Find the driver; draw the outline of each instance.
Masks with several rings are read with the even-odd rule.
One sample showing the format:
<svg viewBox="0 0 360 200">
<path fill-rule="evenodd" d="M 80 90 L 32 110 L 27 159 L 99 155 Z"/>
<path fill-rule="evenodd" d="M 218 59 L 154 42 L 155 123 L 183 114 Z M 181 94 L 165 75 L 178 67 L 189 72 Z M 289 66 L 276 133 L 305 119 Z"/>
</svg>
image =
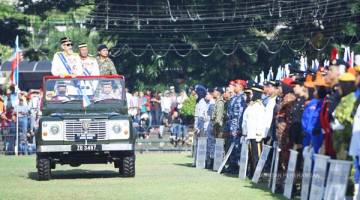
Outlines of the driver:
<svg viewBox="0 0 360 200">
<path fill-rule="evenodd" d="M 70 99 L 67 95 L 67 86 L 66 82 L 62 81 L 61 82 L 57 82 L 56 87 L 55 85 L 55 89 L 56 95 L 53 97 L 52 98 L 53 101 L 63 101 L 70 100 Z"/>
<path fill-rule="evenodd" d="M 102 85 L 101 91 L 99 97 L 99 99 L 119 99 L 119 96 L 116 95 L 113 88 L 112 83 L 111 81 L 103 81 L 101 85 Z"/>
</svg>

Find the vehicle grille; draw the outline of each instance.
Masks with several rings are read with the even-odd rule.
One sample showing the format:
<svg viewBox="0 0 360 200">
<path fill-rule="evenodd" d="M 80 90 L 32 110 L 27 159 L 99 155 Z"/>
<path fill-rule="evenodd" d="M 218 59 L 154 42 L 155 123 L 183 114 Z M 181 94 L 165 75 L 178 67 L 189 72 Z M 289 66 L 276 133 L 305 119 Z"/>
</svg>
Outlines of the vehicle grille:
<svg viewBox="0 0 360 200">
<path fill-rule="evenodd" d="M 82 121 L 65 121 L 65 140 L 71 141 L 75 141 L 75 136 L 78 135 L 85 135 L 85 133 L 82 125 Z M 90 124 L 89 128 L 87 132 L 88 135 L 97 135 L 97 140 L 105 140 L 106 138 L 106 122 L 104 121 L 91 121 Z"/>
</svg>

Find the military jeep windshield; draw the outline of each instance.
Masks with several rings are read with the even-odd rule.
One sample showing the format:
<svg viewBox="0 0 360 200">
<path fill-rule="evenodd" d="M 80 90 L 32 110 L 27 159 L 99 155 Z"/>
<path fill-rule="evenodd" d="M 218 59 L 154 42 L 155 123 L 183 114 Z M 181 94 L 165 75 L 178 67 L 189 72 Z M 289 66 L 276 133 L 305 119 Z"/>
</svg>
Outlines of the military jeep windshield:
<svg viewBox="0 0 360 200">
<path fill-rule="evenodd" d="M 91 101 L 96 101 L 108 99 L 119 100 L 123 100 L 123 85 L 121 79 L 105 78 L 99 78 L 87 77 L 87 78 L 63 79 L 48 79 L 46 82 L 46 101 L 53 103 L 63 103 L 72 102 L 77 100 L 82 102 L 84 95 Z"/>
<path fill-rule="evenodd" d="M 120 112 L 121 108 L 126 104 L 124 80 L 122 76 L 90 76 L 88 77 L 75 77 L 77 78 L 67 77 L 63 78 L 59 77 L 45 77 L 44 82 L 44 110 L 50 113 L 59 112 L 66 112 L 79 110 L 79 105 L 89 111 L 99 110 Z"/>
</svg>

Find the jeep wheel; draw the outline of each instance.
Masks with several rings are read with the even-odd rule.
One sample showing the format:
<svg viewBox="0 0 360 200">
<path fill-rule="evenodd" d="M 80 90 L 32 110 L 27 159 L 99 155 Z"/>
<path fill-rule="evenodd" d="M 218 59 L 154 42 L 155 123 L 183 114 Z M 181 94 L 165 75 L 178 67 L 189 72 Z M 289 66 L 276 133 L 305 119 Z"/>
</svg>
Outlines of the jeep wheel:
<svg viewBox="0 0 360 200">
<path fill-rule="evenodd" d="M 38 176 L 38 180 L 49 180 L 51 177 L 51 172 L 50 159 L 48 158 L 41 157 L 37 159 L 37 164 Z"/>
<path fill-rule="evenodd" d="M 119 173 L 124 177 L 134 177 L 135 175 L 135 157 L 133 154 L 132 156 L 124 157 L 122 160 L 122 165 L 119 166 Z"/>
</svg>

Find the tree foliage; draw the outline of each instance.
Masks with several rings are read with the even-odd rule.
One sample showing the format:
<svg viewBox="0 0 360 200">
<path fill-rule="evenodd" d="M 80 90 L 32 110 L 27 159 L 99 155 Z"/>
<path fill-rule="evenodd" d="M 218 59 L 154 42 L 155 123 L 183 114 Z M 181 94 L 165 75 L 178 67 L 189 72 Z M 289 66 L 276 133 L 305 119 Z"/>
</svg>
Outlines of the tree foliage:
<svg viewBox="0 0 360 200">
<path fill-rule="evenodd" d="M 263 70 L 267 72 L 271 66 L 274 70 L 280 65 L 293 62 L 296 57 L 306 54 L 309 60 L 316 58 L 320 60 L 328 57 L 331 47 L 349 46 L 359 54 L 360 48 L 359 38 L 355 37 L 359 33 L 360 5 L 359 0 L 349 0 L 344 3 L 334 3 L 335 1 L 304 1 L 247 1 L 225 0 L 183 0 L 177 1 L 147 0 L 134 1 L 130 0 L 110 0 L 106 1 L 94 0 L 60 0 L 56 1 L 44 0 L 19 0 L 17 6 L 0 2 L 0 47 L 3 59 L 9 55 L 16 35 L 20 35 L 20 42 L 27 58 L 31 60 L 51 59 L 53 54 L 58 50 L 58 39 L 64 36 L 72 37 L 74 43 L 87 42 L 93 55 L 98 43 L 106 43 L 111 49 L 111 55 L 119 72 L 126 75 L 130 89 L 151 87 L 159 89 L 172 85 L 185 88 L 200 82 L 208 86 L 217 86 L 226 84 L 227 80 L 238 78 L 251 79 Z M 132 54 L 141 54 L 150 43 L 156 54 L 164 54 L 171 44 L 182 54 L 187 54 L 190 47 L 205 54 L 210 53 L 214 45 L 223 48 L 223 53 L 217 47 L 211 56 L 203 56 L 195 51 L 184 57 L 178 55 L 172 48 L 166 56 L 155 55 L 151 48 L 138 58 Z M 307 12 L 306 8 L 311 7 L 315 2 L 319 2 L 319 12 Z M 222 54 L 232 52 L 235 43 L 242 43 L 233 54 L 226 56 Z M 173 20 L 178 17 L 191 18 L 195 20 Z M 161 18 L 167 20 L 150 20 L 146 18 Z M 344 13 L 350 13 L 351 17 L 343 18 Z M 196 20 L 196 14 L 202 17 L 202 20 Z M 215 21 L 206 17 L 219 17 Z M 123 48 L 126 43 L 131 48 Z M 287 46 L 280 48 L 286 42 Z M 304 45 L 306 41 L 312 44 Z M 304 10 L 298 9 L 302 6 Z"/>
</svg>

